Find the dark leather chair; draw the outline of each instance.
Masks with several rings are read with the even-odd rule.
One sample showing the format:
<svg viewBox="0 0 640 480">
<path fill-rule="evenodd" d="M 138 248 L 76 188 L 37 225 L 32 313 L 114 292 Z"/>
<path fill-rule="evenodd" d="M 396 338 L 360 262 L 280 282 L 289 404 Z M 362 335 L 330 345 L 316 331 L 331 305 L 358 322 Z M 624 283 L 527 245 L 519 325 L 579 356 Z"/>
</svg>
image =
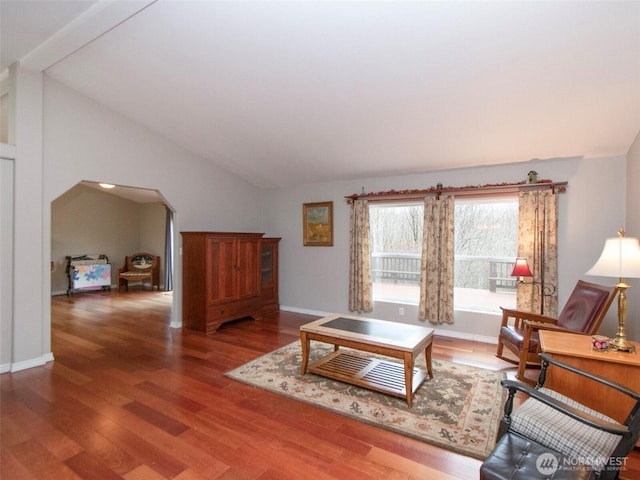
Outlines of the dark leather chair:
<svg viewBox="0 0 640 480">
<path fill-rule="evenodd" d="M 640 394 L 620 385 L 561 362 L 541 353 L 542 368 L 536 388 L 515 380 L 503 380 L 502 385 L 509 391 L 498 433 L 498 441 L 494 449 L 481 465 L 480 480 L 591 479 L 615 479 L 626 467 L 626 457 L 636 444 L 640 435 Z M 561 368 L 606 386 L 631 399 L 629 411 L 624 422 L 619 422 L 583 405 L 576 400 L 544 387 L 547 370 L 550 365 L 554 368 Z M 513 405 L 517 391 L 528 397 L 514 412 Z"/>
<path fill-rule="evenodd" d="M 527 379 L 524 375 L 527 366 L 540 366 L 539 356 L 540 350 L 538 330 L 553 330 L 592 335 L 596 333 L 610 306 L 617 292 L 616 287 L 608 287 L 579 280 L 572 293 L 557 319 L 542 315 L 524 311 L 502 308 L 503 315 L 499 335 L 496 356 L 504 360 L 518 365 L 516 378 L 533 385 L 534 381 Z M 505 347 L 515 355 L 517 360 L 503 355 Z"/>
</svg>

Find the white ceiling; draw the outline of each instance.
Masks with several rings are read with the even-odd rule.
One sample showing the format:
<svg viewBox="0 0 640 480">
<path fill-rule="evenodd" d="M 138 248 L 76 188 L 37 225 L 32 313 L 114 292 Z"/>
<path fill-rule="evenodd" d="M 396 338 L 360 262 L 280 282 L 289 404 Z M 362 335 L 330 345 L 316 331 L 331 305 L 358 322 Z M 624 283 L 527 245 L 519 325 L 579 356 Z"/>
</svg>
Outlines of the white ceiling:
<svg viewBox="0 0 640 480">
<path fill-rule="evenodd" d="M 82 181 L 80 184 L 106 194 L 112 195 L 138 203 L 164 203 L 165 201 L 163 196 L 157 190 L 147 189 L 136 187 L 131 187 L 119 185 L 115 185 L 111 188 L 102 187 L 99 183 L 91 181 Z"/>
<path fill-rule="evenodd" d="M 199 155 L 261 187 L 274 187 L 560 157 L 624 155 L 640 130 L 640 2 L 576 2 L 232 1 L 144 0 L 120 2 L 52 2 L 0 0 L 2 66 L 18 58 L 26 68 L 39 68 L 55 79 L 149 127 Z M 42 39 L 74 20 L 42 46 Z"/>
<path fill-rule="evenodd" d="M 24 0 L 0 0 L 0 72 L 4 72 L 9 65 L 26 57 L 35 49 L 52 37 L 93 5 L 95 0 L 90 1 Z"/>
</svg>

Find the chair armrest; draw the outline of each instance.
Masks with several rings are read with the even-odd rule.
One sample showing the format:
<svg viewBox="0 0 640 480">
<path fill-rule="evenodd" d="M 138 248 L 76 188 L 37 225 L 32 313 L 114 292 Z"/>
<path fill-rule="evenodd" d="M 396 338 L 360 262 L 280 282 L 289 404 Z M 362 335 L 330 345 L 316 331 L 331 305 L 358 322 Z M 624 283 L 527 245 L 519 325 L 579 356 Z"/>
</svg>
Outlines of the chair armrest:
<svg viewBox="0 0 640 480">
<path fill-rule="evenodd" d="M 546 394 L 520 381 L 506 379 L 501 382 L 503 386 L 509 390 L 511 396 L 517 391 L 521 392 L 562 413 L 580 422 L 602 431 L 618 435 L 630 434 L 630 430 L 627 426 L 617 423 L 610 422 L 599 418 L 577 409 Z"/>
<path fill-rule="evenodd" d="M 514 318 L 516 325 L 517 326 L 522 328 L 523 322 L 527 320 L 535 322 L 546 323 L 553 323 L 557 322 L 557 319 L 543 315 L 532 312 L 511 309 L 501 308 L 503 313 L 502 320 L 502 326 L 507 326 L 509 318 Z"/>
<path fill-rule="evenodd" d="M 524 322 L 525 328 L 528 327 L 533 330 L 550 330 L 568 332 L 567 328 L 561 327 L 556 325 L 555 320 L 552 322 L 545 322 L 531 321 L 525 319 Z M 571 333 L 578 333 L 580 332 L 575 332 L 571 331 Z"/>
</svg>

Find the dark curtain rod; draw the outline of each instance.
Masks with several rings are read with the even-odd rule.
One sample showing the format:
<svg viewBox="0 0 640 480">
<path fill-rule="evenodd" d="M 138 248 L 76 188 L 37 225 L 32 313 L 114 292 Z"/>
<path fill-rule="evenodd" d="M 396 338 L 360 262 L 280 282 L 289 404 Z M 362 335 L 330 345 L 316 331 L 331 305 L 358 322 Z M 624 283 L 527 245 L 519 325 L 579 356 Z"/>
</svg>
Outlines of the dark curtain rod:
<svg viewBox="0 0 640 480">
<path fill-rule="evenodd" d="M 554 182 L 550 180 L 540 180 L 535 183 L 529 183 L 523 182 L 513 183 L 491 184 L 476 186 L 454 187 L 443 187 L 442 184 L 426 189 L 403 190 L 399 191 L 393 190 L 371 193 L 364 193 L 349 195 L 344 198 L 349 202 L 362 198 L 375 201 L 394 200 L 414 200 L 430 195 L 451 194 L 469 196 L 477 195 L 475 196 L 502 194 L 510 194 L 517 193 L 521 191 L 541 189 L 551 189 L 553 193 L 564 193 L 569 182 Z"/>
</svg>

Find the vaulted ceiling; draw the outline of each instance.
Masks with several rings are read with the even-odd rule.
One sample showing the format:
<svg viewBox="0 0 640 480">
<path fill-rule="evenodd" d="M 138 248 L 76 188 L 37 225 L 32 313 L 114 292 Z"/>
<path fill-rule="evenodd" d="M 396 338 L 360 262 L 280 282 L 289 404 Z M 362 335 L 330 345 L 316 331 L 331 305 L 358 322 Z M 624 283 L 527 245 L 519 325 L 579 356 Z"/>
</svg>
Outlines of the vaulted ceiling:
<svg viewBox="0 0 640 480">
<path fill-rule="evenodd" d="M 624 155 L 640 130 L 640 2 L 594 1 L 590 2 L 274 1 L 24 1 L 0 0 L 0 57 L 2 70 L 15 61 L 39 71 L 155 131 L 187 149 L 263 188 L 418 172 L 559 157 Z"/>
</svg>

